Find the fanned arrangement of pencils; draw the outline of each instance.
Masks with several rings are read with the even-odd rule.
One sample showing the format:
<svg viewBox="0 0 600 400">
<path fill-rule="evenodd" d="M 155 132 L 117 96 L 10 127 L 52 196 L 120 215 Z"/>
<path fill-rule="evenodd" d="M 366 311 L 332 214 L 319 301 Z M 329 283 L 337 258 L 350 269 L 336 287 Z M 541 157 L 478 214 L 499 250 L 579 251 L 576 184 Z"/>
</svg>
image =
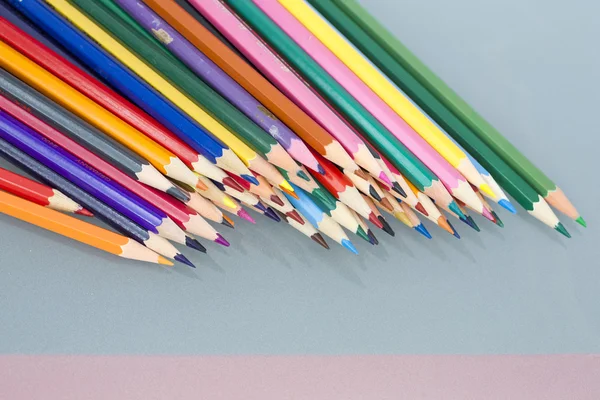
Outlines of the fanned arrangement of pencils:
<svg viewBox="0 0 600 400">
<path fill-rule="evenodd" d="M 434 236 L 421 221 L 425 219 L 460 240 L 453 218 L 480 232 L 473 216 L 478 215 L 501 227 L 505 226 L 494 209 L 500 207 L 517 214 L 517 204 L 542 223 L 570 238 L 554 209 L 585 227 L 585 221 L 560 188 L 354 0 L 3 0 L 0 4 L 0 156 L 38 181 L 0 168 L 0 212 L 122 257 L 166 265 L 176 261 L 195 266 L 172 242 L 204 253 L 203 239 L 230 246 L 218 228 L 234 228 L 236 217 L 254 223 L 253 212 L 290 226 L 328 250 L 330 240 L 358 254 L 352 240 L 361 239 L 377 246 L 377 230 L 396 235 L 387 220 L 394 217 L 430 240 Z M 64 214 L 73 213 L 103 220 L 114 232 Z"/>
</svg>

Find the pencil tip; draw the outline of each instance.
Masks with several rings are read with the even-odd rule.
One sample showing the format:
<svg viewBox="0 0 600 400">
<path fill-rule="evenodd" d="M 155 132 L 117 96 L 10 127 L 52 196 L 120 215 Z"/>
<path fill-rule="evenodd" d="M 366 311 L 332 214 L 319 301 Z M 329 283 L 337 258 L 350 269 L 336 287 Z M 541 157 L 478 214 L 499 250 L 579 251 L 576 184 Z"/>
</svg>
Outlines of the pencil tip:
<svg viewBox="0 0 600 400">
<path fill-rule="evenodd" d="M 283 189 L 289 192 L 290 193 L 294 193 L 294 189 L 287 180 L 284 180 L 279 186 Z"/>
<path fill-rule="evenodd" d="M 425 216 L 429 216 L 428 212 L 426 210 L 422 204 L 423 203 L 418 202 L 415 207 L 415 209 Z"/>
<path fill-rule="evenodd" d="M 214 242 L 226 247 L 229 247 L 230 245 L 230 244 L 221 234 L 217 233 L 217 239 L 214 240 Z"/>
<path fill-rule="evenodd" d="M 326 172 L 323 167 L 319 164 L 317 164 L 317 172 L 321 175 L 325 175 L 326 173 Z"/>
<path fill-rule="evenodd" d="M 208 188 L 208 186 L 203 182 L 199 179 L 198 179 L 196 183 L 196 184 L 195 188 L 202 191 L 206 191 Z"/>
<path fill-rule="evenodd" d="M 89 217 L 93 217 L 95 215 L 88 210 L 84 208 L 80 208 L 79 210 L 75 211 L 75 215 L 76 214 Z"/>
<path fill-rule="evenodd" d="M 309 177 L 304 171 L 300 169 L 300 170 L 297 171 L 296 175 L 302 179 L 306 181 L 310 182 L 310 178 Z"/>
<path fill-rule="evenodd" d="M 465 218 L 465 214 L 461 211 L 458 205 L 455 201 L 453 201 L 449 204 L 448 208 L 453 212 L 459 216 L 459 218 Z"/>
<path fill-rule="evenodd" d="M 472 228 L 478 232 L 480 232 L 480 229 L 474 220 L 471 216 L 466 216 L 465 223 L 468 225 Z"/>
<path fill-rule="evenodd" d="M 370 243 L 371 243 L 371 239 L 361 226 L 359 225 L 357 230 L 356 232 L 357 236 L 361 237 L 361 238 Z"/>
<path fill-rule="evenodd" d="M 237 203 L 228 197 L 224 197 L 223 200 L 224 205 L 228 207 L 228 208 L 235 209 L 238 207 Z"/>
<path fill-rule="evenodd" d="M 166 193 L 179 200 L 185 203 L 189 202 L 190 200 L 190 195 L 182 189 L 173 186 L 173 187 L 167 189 Z"/>
<path fill-rule="evenodd" d="M 253 206 L 256 208 L 264 213 L 265 213 L 267 209 L 266 206 L 259 201 Z"/>
<path fill-rule="evenodd" d="M 380 202 L 382 200 L 381 196 L 380 196 L 372 185 L 369 185 L 369 193 L 371 197 L 372 197 L 376 200 Z"/>
<path fill-rule="evenodd" d="M 206 248 L 198 241 L 192 237 L 186 236 L 185 241 L 186 246 L 193 249 L 205 253 L 207 252 Z"/>
<path fill-rule="evenodd" d="M 460 239 L 460 236 L 457 231 L 448 220 L 447 223 L 452 230 L 453 231 L 453 235 L 458 239 Z"/>
<path fill-rule="evenodd" d="M 233 178 L 229 177 L 225 177 L 222 181 L 224 185 L 225 185 L 239 192 L 244 192 L 244 188 L 237 182 Z"/>
<path fill-rule="evenodd" d="M 482 211 L 482 214 L 485 218 L 494 223 L 496 223 L 495 219 L 492 213 L 489 211 L 484 207 Z"/>
<path fill-rule="evenodd" d="M 387 221 L 383 216 L 379 216 L 377 217 L 382 224 L 383 225 L 382 230 L 387 233 L 391 236 L 395 236 L 395 233 Z"/>
<path fill-rule="evenodd" d="M 352 243 L 347 239 L 342 239 L 341 244 L 347 249 L 353 253 L 357 255 L 358 255 L 358 252 Z"/>
<path fill-rule="evenodd" d="M 249 215 L 247 211 L 242 208 L 241 207 L 237 214 L 239 217 L 245 220 L 254 224 L 256 223 L 254 219 Z"/>
<path fill-rule="evenodd" d="M 370 240 L 369 240 L 371 244 L 376 245 L 380 244 L 377 238 L 371 230 L 369 229 L 367 233 L 368 236 Z"/>
<path fill-rule="evenodd" d="M 498 203 L 499 205 L 513 214 L 517 214 L 517 210 L 516 209 L 510 201 L 506 199 L 502 199 L 498 201 Z"/>
<path fill-rule="evenodd" d="M 267 208 L 265 212 L 265 216 L 269 217 L 271 219 L 276 222 L 281 222 L 281 218 L 279 216 L 272 208 L 268 207 Z"/>
<path fill-rule="evenodd" d="M 584 219 L 582 218 L 584 217 L 579 216 L 576 220 L 577 223 L 584 227 L 587 227 L 587 225 Z"/>
<path fill-rule="evenodd" d="M 326 249 L 330 249 L 329 245 L 327 243 L 320 233 L 317 233 L 313 235 L 312 234 L 311 239 Z"/>
<path fill-rule="evenodd" d="M 175 265 L 169 260 L 162 256 L 158 256 L 157 263 L 158 261 L 158 264 L 167 266 L 171 266 Z"/>
<path fill-rule="evenodd" d="M 486 194 L 492 199 L 496 199 L 497 197 L 493 190 L 491 189 L 489 185 L 484 183 L 479 186 L 479 190 Z"/>
<path fill-rule="evenodd" d="M 379 179 L 383 181 L 388 187 L 392 187 L 393 186 L 392 182 L 388 176 L 382 171 L 379 176 Z"/>
<path fill-rule="evenodd" d="M 290 191 L 281 185 L 280 188 L 282 190 L 287 194 L 291 196 L 295 199 L 299 199 L 299 197 L 298 196 L 292 188 L 292 191 Z"/>
<path fill-rule="evenodd" d="M 305 222 L 301 216 L 300 216 L 296 210 L 294 210 L 287 212 L 286 215 L 302 225 L 306 224 L 305 223 Z"/>
<path fill-rule="evenodd" d="M 253 176 L 252 175 L 242 174 L 241 177 L 245 180 L 257 186 L 259 185 L 259 183 L 257 179 Z"/>
<path fill-rule="evenodd" d="M 432 239 L 432 236 L 422 223 L 418 225 L 413 228 L 424 236 L 429 239 Z"/>
<path fill-rule="evenodd" d="M 571 236 L 569 232 L 566 229 L 561 222 L 559 222 L 554 229 L 568 238 L 571 238 Z"/>
<path fill-rule="evenodd" d="M 406 192 L 403 189 L 399 184 L 398 182 L 394 182 L 392 185 L 392 189 L 397 193 L 401 195 L 402 197 L 406 198 L 407 196 Z"/>
<path fill-rule="evenodd" d="M 382 198 L 380 202 L 379 203 L 388 210 L 393 213 L 394 211 L 394 209 L 390 201 L 386 198 Z"/>
<path fill-rule="evenodd" d="M 196 267 L 190 260 L 186 258 L 183 254 L 179 253 L 180 254 L 175 255 L 174 259 L 177 261 L 187 265 L 193 268 L 197 268 Z"/>
<path fill-rule="evenodd" d="M 504 227 L 503 221 L 500 219 L 496 212 L 492 211 L 491 212 L 491 213 L 495 220 L 496 225 L 502 228 Z"/>
<path fill-rule="evenodd" d="M 270 196 L 270 200 L 274 203 L 281 207 L 285 206 L 284 205 L 284 203 L 280 197 L 275 194 L 274 194 Z"/>
<path fill-rule="evenodd" d="M 374 224 L 377 228 L 383 229 L 383 225 L 382 224 L 375 214 L 372 211 L 369 215 L 369 221 Z"/>
<path fill-rule="evenodd" d="M 225 215 L 223 215 L 221 224 L 233 229 L 234 229 L 235 223 L 235 222 Z"/>
</svg>

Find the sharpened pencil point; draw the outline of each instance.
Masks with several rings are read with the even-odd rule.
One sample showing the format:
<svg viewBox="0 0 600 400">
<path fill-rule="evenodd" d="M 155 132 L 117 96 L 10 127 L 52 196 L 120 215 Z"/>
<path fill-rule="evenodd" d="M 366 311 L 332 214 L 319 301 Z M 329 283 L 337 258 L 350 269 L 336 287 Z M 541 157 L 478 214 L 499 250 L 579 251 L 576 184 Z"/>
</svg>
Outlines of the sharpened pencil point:
<svg viewBox="0 0 600 400">
<path fill-rule="evenodd" d="M 449 233 L 453 235 L 454 233 L 454 231 L 447 220 L 444 216 L 440 216 L 437 221 L 438 226 L 445 230 Z"/>
<path fill-rule="evenodd" d="M 265 213 L 267 209 L 263 203 L 259 202 L 254 205 L 255 209 L 256 208 L 264 213 Z"/>
<path fill-rule="evenodd" d="M 369 185 L 369 193 L 371 197 L 372 197 L 376 200 L 380 202 L 382 200 L 381 196 L 380 196 L 372 185 Z"/>
<path fill-rule="evenodd" d="M 347 239 L 342 239 L 341 244 L 347 249 L 356 255 L 358 255 L 358 252 L 352 243 Z"/>
<path fill-rule="evenodd" d="M 319 164 L 317 166 L 317 170 L 320 175 L 325 175 L 326 173 L 326 172 L 323 167 Z M 327 248 L 329 248 L 328 246 Z"/>
<path fill-rule="evenodd" d="M 305 222 L 301 216 L 300 216 L 296 210 L 294 210 L 287 212 L 286 215 L 302 225 L 306 224 L 305 223 Z"/>
<path fill-rule="evenodd" d="M 310 179 L 309 177 L 303 170 L 299 170 L 296 174 L 297 176 L 306 181 L 309 181 L 310 183 Z"/>
<path fill-rule="evenodd" d="M 157 263 L 158 261 L 158 264 L 167 266 L 171 267 L 174 265 L 171 261 L 167 259 L 162 256 L 158 256 Z"/>
<path fill-rule="evenodd" d="M 370 243 L 371 243 L 371 240 L 368 235 L 360 225 L 359 225 L 356 232 L 357 236 L 361 237 L 361 238 Z"/>
<path fill-rule="evenodd" d="M 232 209 L 236 209 L 238 206 L 235 202 L 228 197 L 224 197 L 223 200 L 224 205 Z"/>
<path fill-rule="evenodd" d="M 196 268 L 196 267 L 190 260 L 186 258 L 183 254 L 179 253 L 180 254 L 175 255 L 174 259 L 177 261 L 187 265 L 191 267 L 192 268 Z"/>
<path fill-rule="evenodd" d="M 88 210 L 84 208 L 78 209 L 80 210 L 75 211 L 75 215 L 76 214 L 89 217 L 94 217 L 94 214 L 92 213 Z"/>
<path fill-rule="evenodd" d="M 487 219 L 494 223 L 496 223 L 494 216 L 485 208 L 483 208 L 482 213 L 483 216 Z"/>
<path fill-rule="evenodd" d="M 369 215 L 369 221 L 375 225 L 377 227 L 381 229 L 384 227 L 377 217 L 372 211 Z"/>
<path fill-rule="evenodd" d="M 422 223 L 414 227 L 415 230 L 424 236 L 429 239 L 432 239 L 432 236 Z"/>
<path fill-rule="evenodd" d="M 406 198 L 407 196 L 406 192 L 403 189 L 398 183 L 399 182 L 394 182 L 392 185 L 392 189 L 397 193 L 401 195 L 402 197 Z"/>
<path fill-rule="evenodd" d="M 253 176 L 252 175 L 242 174 L 241 177 L 245 180 L 257 186 L 259 185 L 259 181 Z"/>
<path fill-rule="evenodd" d="M 392 182 L 388 176 L 382 171 L 379 176 L 379 179 L 385 183 L 388 187 L 392 187 L 393 186 Z"/>
<path fill-rule="evenodd" d="M 229 247 L 230 245 L 230 244 L 221 234 L 217 233 L 217 239 L 214 240 L 214 242 L 226 247 Z"/>
<path fill-rule="evenodd" d="M 207 251 L 205 247 L 198 241 L 195 239 L 188 236 L 186 236 L 185 243 L 187 247 L 194 249 L 201 252 L 206 253 Z"/>
<path fill-rule="evenodd" d="M 244 192 L 244 188 L 237 182 L 233 178 L 229 177 L 225 177 L 227 178 L 223 178 L 223 184 L 239 192 Z"/>
<path fill-rule="evenodd" d="M 237 213 L 237 215 L 241 218 L 254 224 L 256 223 L 254 219 L 249 215 L 247 211 L 242 208 L 240 208 L 240 209 Z"/>
<path fill-rule="evenodd" d="M 221 224 L 233 229 L 234 229 L 235 225 L 235 222 L 231 219 L 225 215 L 222 216 L 223 220 L 221 223 Z"/>
<path fill-rule="evenodd" d="M 276 222 L 281 222 L 281 218 L 279 216 L 272 208 L 268 207 L 266 210 L 264 215 L 268 217 Z"/>
<path fill-rule="evenodd" d="M 387 209 L 389 211 L 393 213 L 394 211 L 394 209 L 391 203 L 387 198 L 383 198 L 379 203 L 380 203 L 380 205 Z"/>
<path fill-rule="evenodd" d="M 299 199 L 298 195 L 294 192 L 296 191 L 291 191 L 291 192 L 287 190 L 287 189 L 282 186 L 278 187 L 287 194 L 291 196 L 296 199 Z"/>
<path fill-rule="evenodd" d="M 517 210 L 516 209 L 510 201 L 506 199 L 502 199 L 498 201 L 498 203 L 499 205 L 513 214 L 517 214 Z"/>
<path fill-rule="evenodd" d="M 270 196 L 270 200 L 274 203 L 281 207 L 285 206 L 284 205 L 284 203 L 280 197 L 274 194 Z"/>
<path fill-rule="evenodd" d="M 491 212 L 495 220 L 496 225 L 497 225 L 502 228 L 504 227 L 504 225 L 502 221 L 494 211 Z"/>
<path fill-rule="evenodd" d="M 478 232 L 480 232 L 481 231 L 479 227 L 471 216 L 467 216 L 465 220 L 464 221 L 465 223 Z"/>
<path fill-rule="evenodd" d="M 420 202 L 416 204 L 415 209 L 425 216 L 429 216 L 428 212 L 426 210 L 422 204 Z"/>
<path fill-rule="evenodd" d="M 311 239 L 320 245 L 324 248 L 328 250 L 330 249 L 329 245 L 327 243 L 320 233 L 317 233 L 313 235 L 312 234 Z"/>
<path fill-rule="evenodd" d="M 199 190 L 204 191 L 208 190 L 208 186 L 203 182 L 201 181 L 203 180 L 198 179 L 196 183 L 196 184 L 195 188 Z"/>
<path fill-rule="evenodd" d="M 287 180 L 285 180 L 278 186 L 281 188 L 285 190 L 289 193 L 294 193 L 294 189 Z"/>
<path fill-rule="evenodd" d="M 460 239 L 460 234 L 459 236 L 458 232 L 448 220 L 447 223 L 452 230 L 453 231 L 453 235 L 458 239 Z"/>
<path fill-rule="evenodd" d="M 371 230 L 369 229 L 367 233 L 369 240 L 372 245 L 379 245 L 379 242 L 377 238 Z"/>
<path fill-rule="evenodd" d="M 188 193 L 181 189 L 176 187 L 172 187 L 172 188 L 167 189 L 166 193 L 170 195 L 176 199 L 185 203 L 189 202 L 190 200 L 190 196 Z"/>
<path fill-rule="evenodd" d="M 569 232 L 566 229 L 560 221 L 555 227 L 554 229 L 568 238 L 571 238 L 571 236 Z"/>
<path fill-rule="evenodd" d="M 587 227 L 587 225 L 584 219 L 581 216 L 576 219 L 576 221 L 577 223 L 584 227 Z"/>
<path fill-rule="evenodd" d="M 383 224 L 382 230 L 387 233 L 391 236 L 395 236 L 395 233 L 387 221 L 383 216 L 378 216 L 379 221 Z"/>
<path fill-rule="evenodd" d="M 453 212 L 458 215 L 459 218 L 465 218 L 465 214 L 461 211 L 458 205 L 455 201 L 453 201 L 449 204 L 448 208 Z"/>
<path fill-rule="evenodd" d="M 489 186 L 488 184 L 482 184 L 479 186 L 479 190 L 484 193 L 488 195 L 491 199 L 496 199 L 497 197 L 497 196 L 494 192 Z"/>
</svg>

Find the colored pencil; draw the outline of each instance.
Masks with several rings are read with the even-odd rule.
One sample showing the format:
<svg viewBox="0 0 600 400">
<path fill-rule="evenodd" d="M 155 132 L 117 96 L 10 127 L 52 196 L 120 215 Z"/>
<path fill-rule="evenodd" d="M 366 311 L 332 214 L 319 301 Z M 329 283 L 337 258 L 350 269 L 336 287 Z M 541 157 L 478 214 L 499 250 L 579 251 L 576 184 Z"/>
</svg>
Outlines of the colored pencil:
<svg viewBox="0 0 600 400">
<path fill-rule="evenodd" d="M 231 200 L 235 205 L 235 207 L 228 206 L 218 201 L 211 200 L 216 206 L 225 211 L 229 213 L 237 216 L 253 224 L 256 224 L 256 222 L 248 212 L 242 207 L 240 203 L 233 199 Z"/>
<path fill-rule="evenodd" d="M 192 185 L 196 184 L 195 176 L 183 163 L 170 152 L 82 94 L 4 43 L 0 43 L 0 65 L 15 76 L 22 80 L 93 125 L 148 160 L 161 172 L 168 176 Z"/>
<path fill-rule="evenodd" d="M 38 133 L 46 139 L 51 141 L 90 165 L 99 172 L 136 195 L 152 204 L 165 213 L 181 228 L 192 233 L 196 234 L 200 222 L 196 222 L 197 214 L 193 209 L 179 202 L 174 198 L 134 180 L 76 142 L 70 139 L 46 123 L 0 94 L 0 109 Z M 190 203 L 189 195 L 186 200 Z"/>
<path fill-rule="evenodd" d="M 402 202 L 400 205 L 404 212 L 416 231 L 420 233 L 429 239 L 433 239 L 431 235 L 424 225 L 421 222 L 416 214 L 406 203 Z"/>
<path fill-rule="evenodd" d="M 541 195 L 527 182 L 519 175 L 483 141 L 429 92 L 400 65 L 394 62 L 396 73 L 402 73 L 403 80 L 397 84 L 449 134 L 485 167 L 494 177 L 502 187 L 509 194 L 524 208 L 536 218 L 567 237 L 568 233 Z M 380 48 L 374 41 L 358 29 L 354 30 L 345 29 L 342 33 L 346 35 L 355 43 L 359 44 L 358 38 L 353 35 L 361 35 L 361 42 L 370 44 L 367 46 L 362 45 L 358 48 L 368 56 L 373 48 Z M 334 7 L 332 2 L 313 3 L 332 23 L 336 23 L 337 18 L 344 21 L 344 26 L 356 25 L 342 13 L 328 13 L 329 6 Z M 346 43 L 345 49 L 352 47 L 330 27 L 327 32 L 333 32 L 340 41 Z M 321 19 L 322 25 L 330 26 Z M 336 26 L 343 27 L 338 21 Z M 383 49 L 380 55 L 385 56 Z M 383 73 L 389 73 L 384 68 Z"/>
<path fill-rule="evenodd" d="M 254 3 L 313 59 L 372 115 L 429 168 L 445 185 L 453 196 L 460 199 L 476 208 L 482 206 L 466 179 L 420 136 L 397 114 L 324 45 L 318 40 L 293 16 L 280 4 L 275 0 L 254 0 Z"/>
<path fill-rule="evenodd" d="M 134 260 L 154 263 L 169 266 L 174 265 L 169 261 L 158 255 L 151 250 L 128 238 L 96 226 L 26 200 L 0 191 L 0 212 L 39 227 L 88 245 L 120 257 Z"/>
<path fill-rule="evenodd" d="M 255 177 L 259 183 L 258 185 L 252 185 L 250 189 L 249 188 L 250 192 L 264 199 L 268 199 L 273 202 L 283 207 L 283 200 L 276 195 L 274 190 L 264 177 L 260 176 L 262 175 L 255 174 Z"/>
<path fill-rule="evenodd" d="M 264 157 L 271 163 L 287 170 L 294 174 L 298 173 L 298 166 L 281 145 L 271 136 L 258 126 L 243 113 L 213 90 L 176 58 L 167 56 L 164 52 L 162 47 L 138 32 L 105 7 L 99 2 L 72 0 L 77 5 L 102 27 L 116 37 L 143 62 L 151 66 L 165 78 L 174 85 L 173 89 L 178 90 L 183 99 L 187 100 L 189 105 L 196 107 L 200 105 L 210 116 L 214 116 L 218 122 L 240 139 L 249 149 Z M 264 176 L 289 190 L 278 171 L 257 156 L 255 161 L 250 161 L 250 168 L 258 171 Z M 159 80 L 146 78 L 155 88 L 161 89 Z M 231 146 L 234 142 L 223 136 L 222 139 Z M 181 107 L 187 103 L 179 103 Z"/>
<path fill-rule="evenodd" d="M 48 186 L 44 185 L 8 170 L 0 168 L 0 190 L 2 190 L 39 205 L 50 208 L 54 210 L 88 216 L 94 216 L 90 212 L 59 191 Z"/>
<path fill-rule="evenodd" d="M 168 23 L 176 29 L 193 44 L 265 106 L 310 146 L 331 161 L 340 166 L 352 166 L 351 170 L 356 168 L 350 157 L 339 143 L 326 131 L 243 59 L 230 49 L 172 0 L 149 0 L 144 2 L 150 7 Z M 194 7 L 199 8 L 201 4 L 191 2 Z"/>
<path fill-rule="evenodd" d="M 191 208 L 197 212 L 204 218 L 217 223 L 224 225 L 228 227 L 233 228 L 235 224 L 229 219 L 225 216 L 222 213 L 213 203 L 198 193 L 190 193 L 191 200 L 188 204 Z"/>
<path fill-rule="evenodd" d="M 258 154 L 239 139 L 232 133 L 175 87 L 147 65 L 80 11 L 64 0 L 49 0 L 48 3 L 72 23 L 92 38 L 106 50 L 122 62 L 181 109 L 225 143 L 251 168 L 265 176 L 273 175 L 273 180 L 282 187 L 291 190 L 289 186 L 274 167 L 261 158 Z"/>
<path fill-rule="evenodd" d="M 322 236 L 305 218 L 301 216 L 302 220 L 302 223 L 288 217 L 284 214 L 278 212 L 281 218 L 285 221 L 292 227 L 300 232 L 324 248 L 328 250 L 330 249 L 328 244 Z"/>
<path fill-rule="evenodd" d="M 270 207 L 276 210 L 290 218 L 295 219 L 299 223 L 304 223 L 303 219 L 299 215 L 292 205 L 283 194 L 283 193 L 276 189 L 274 189 L 275 196 L 282 204 L 275 202 L 270 198 L 261 198 L 262 201 Z"/>
<path fill-rule="evenodd" d="M 301 189 L 295 186 L 295 191 L 299 198 L 297 199 L 284 192 L 285 195 L 292 204 L 315 228 L 341 245 L 353 253 L 358 255 L 358 252 L 352 243 L 348 238 L 340 226 L 314 203 L 306 193 Z"/>
<path fill-rule="evenodd" d="M 549 204 L 584 226 L 586 223 L 559 187 L 517 149 L 496 129 L 479 114 L 441 79 L 435 74 L 407 48 L 354 0 L 334 0 L 335 4 L 344 12 L 365 32 L 391 57 L 443 104 L 498 154 L 519 174 L 542 195 Z M 386 72 L 391 79 L 398 83 L 402 81 L 404 75 L 394 68 Z M 373 61 L 383 69 L 388 64 L 383 57 L 378 57 L 374 53 L 369 55 Z"/>
<path fill-rule="evenodd" d="M 133 180 L 142 182 L 166 192 L 180 200 L 187 201 L 189 196 L 166 179 L 142 158 L 76 116 L 2 69 L 0 69 L 0 93 L 4 107 L 14 108 L 14 104 L 18 104 L 21 108 L 25 108 L 33 115 L 65 133 L 71 140 L 66 142 L 77 144 L 77 151 L 82 148 L 88 150 L 85 154 L 91 153 L 110 163 L 115 166 Z M 60 132 L 57 136 L 63 136 Z"/>
<path fill-rule="evenodd" d="M 380 228 L 391 236 L 395 236 L 395 233 L 387 221 L 383 216 L 373 201 L 370 197 L 363 194 L 361 195 L 373 213 L 379 221 L 381 226 Z"/>
<path fill-rule="evenodd" d="M 249 28 L 240 30 L 239 26 L 242 22 L 234 13 L 230 12 L 224 7 L 216 7 L 204 1 L 203 5 L 205 16 L 211 20 L 254 64 L 263 74 L 333 136 L 337 139 L 351 156 L 356 164 L 366 169 L 375 177 L 391 185 L 391 183 L 362 140 L 339 118 L 292 72 L 280 61 L 279 57 L 266 46 Z M 347 166 L 341 166 L 351 172 L 355 170 Z M 243 6 L 250 5 L 248 1 Z M 235 9 L 239 13 L 240 9 Z"/>
<path fill-rule="evenodd" d="M 446 137 L 424 114 L 414 107 L 410 101 L 401 93 L 396 90 L 388 81 L 345 41 L 343 37 L 330 27 L 321 15 L 309 6 L 306 2 L 281 0 L 281 4 L 291 13 L 326 46 L 403 119 L 470 182 L 483 191 L 495 197 L 495 195 L 483 180 L 465 154 Z M 324 8 L 322 3 L 310 2 L 322 12 Z M 328 11 L 334 8 L 333 4 L 329 1 Z M 327 18 L 331 18 L 331 14 L 327 13 Z"/>
<path fill-rule="evenodd" d="M 337 199 L 380 228 L 380 223 L 372 212 L 359 193 L 347 176 L 342 173 L 331 163 L 315 153 L 316 157 L 326 172 L 324 175 L 315 175 L 316 180 L 320 183 Z"/>
<path fill-rule="evenodd" d="M 236 10 L 243 10 L 251 13 L 252 17 L 257 19 L 255 25 L 261 28 L 269 28 L 268 35 L 265 31 L 263 37 L 283 55 L 288 62 L 302 72 L 304 77 L 321 90 L 322 94 L 335 105 L 344 107 L 346 116 L 354 118 L 360 116 L 355 122 L 365 123 L 361 126 L 369 130 L 363 130 L 364 134 L 369 134 L 370 141 L 404 172 L 418 187 L 439 202 L 445 203 L 452 208 L 457 207 L 450 194 L 436 176 L 418 159 L 407 149 L 384 127 L 376 120 L 351 96 L 336 82 L 315 62 L 308 56 L 255 6 L 249 2 L 232 1 L 227 4 L 235 4 Z M 292 66 L 287 66 L 287 70 L 292 70 Z M 247 32 L 246 28 L 239 32 Z M 225 9 L 221 6 L 218 10 Z M 214 8 L 214 4 L 209 7 Z"/>
<path fill-rule="evenodd" d="M 197 191 L 200 195 L 213 201 L 221 204 L 231 209 L 237 209 L 237 203 L 227 194 L 223 192 L 211 181 L 205 177 L 199 176 L 199 180 L 200 178 L 208 189 Z"/>
<path fill-rule="evenodd" d="M 195 123 L 193 119 L 173 105 L 148 86 L 134 74 L 110 57 L 101 48 L 72 26 L 56 13 L 43 4 L 37 1 L 26 1 L 12 4 L 46 32 L 54 37 L 59 41 L 91 69 L 101 76 L 116 89 L 182 139 L 191 147 L 217 166 L 249 179 L 250 172 L 238 157 L 223 143 L 215 138 L 203 127 Z"/>
<path fill-rule="evenodd" d="M 319 165 L 300 138 L 243 88 L 173 28 L 148 7 L 138 0 L 117 0 L 116 2 L 149 32 L 153 33 L 157 39 L 201 78 L 241 111 L 249 118 L 277 140 L 294 159 L 319 173 Z M 103 2 L 112 2 L 112 0 L 103 0 Z"/>
<path fill-rule="evenodd" d="M 166 214 L 145 200 L 134 194 L 88 164 L 64 150 L 29 127 L 3 111 L 0 111 L 0 135 L 3 139 L 54 171 L 67 179 L 80 188 L 139 225 L 146 230 L 182 244 L 186 244 L 186 235 Z"/>
<path fill-rule="evenodd" d="M 133 239 L 159 254 L 166 257 L 191 265 L 187 258 L 178 252 L 176 248 L 165 239 L 141 227 L 70 182 L 0 137 L 0 155 L 29 174 L 50 186 L 55 187 L 86 208 L 93 212 L 95 216 L 122 234 Z M 0 133 L 4 129 L 0 127 Z"/>
<path fill-rule="evenodd" d="M 362 231 L 367 233 L 368 240 L 370 244 L 374 245 L 378 245 L 379 243 L 378 239 L 372 231 L 368 226 L 364 219 L 361 218 L 355 211 L 351 210 L 350 211 L 362 230 Z"/>
<path fill-rule="evenodd" d="M 421 209 L 414 208 L 410 204 L 406 202 L 406 203 L 426 218 L 435 224 L 442 229 L 446 231 L 452 235 L 454 235 L 454 230 L 449 223 L 447 219 L 440 211 L 430 198 L 423 193 L 418 191 L 415 186 L 409 183 L 409 189 L 418 200 L 420 205 L 421 205 Z M 425 210 L 425 213 L 420 210 Z"/>
<path fill-rule="evenodd" d="M 98 80 L 48 48 L 13 25 L 0 19 L 0 39 L 8 44 L 73 87 L 129 124 L 164 146 L 182 160 L 190 168 L 204 175 L 240 190 L 242 190 L 218 168 L 151 117 Z"/>
</svg>

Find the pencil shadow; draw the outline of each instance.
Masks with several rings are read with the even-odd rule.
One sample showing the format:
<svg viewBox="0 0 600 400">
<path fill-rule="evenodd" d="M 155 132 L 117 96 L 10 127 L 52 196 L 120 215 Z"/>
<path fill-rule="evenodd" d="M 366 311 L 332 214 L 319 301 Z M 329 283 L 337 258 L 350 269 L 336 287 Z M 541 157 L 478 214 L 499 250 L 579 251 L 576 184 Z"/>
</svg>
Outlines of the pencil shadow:
<svg viewBox="0 0 600 400">
<path fill-rule="evenodd" d="M 325 263 L 322 265 L 334 272 L 334 273 L 352 284 L 364 289 L 366 288 L 366 286 L 355 271 L 349 266 L 353 263 L 349 262 L 345 262 L 341 257 L 338 262 L 334 263 Z M 358 257 L 355 255 L 351 254 L 347 254 L 346 257 Z"/>
<path fill-rule="evenodd" d="M 226 270 L 219 265 L 209 254 L 207 254 L 203 258 L 203 262 L 198 267 L 207 268 L 211 270 L 222 274 L 226 274 Z"/>
<path fill-rule="evenodd" d="M 559 233 L 540 222 L 531 217 L 528 218 L 523 218 L 523 222 L 529 225 L 538 232 L 547 237 L 555 243 L 559 245 L 564 249 L 568 248 L 567 247 L 564 241 L 569 239 L 563 238 Z"/>
<path fill-rule="evenodd" d="M 198 270 L 196 269 L 191 268 L 185 265 L 175 265 L 173 269 L 172 267 L 173 272 L 184 277 L 193 279 L 201 281 L 203 281 L 203 280 L 198 274 Z M 198 267 L 200 266 L 196 265 L 198 269 Z"/>
</svg>

